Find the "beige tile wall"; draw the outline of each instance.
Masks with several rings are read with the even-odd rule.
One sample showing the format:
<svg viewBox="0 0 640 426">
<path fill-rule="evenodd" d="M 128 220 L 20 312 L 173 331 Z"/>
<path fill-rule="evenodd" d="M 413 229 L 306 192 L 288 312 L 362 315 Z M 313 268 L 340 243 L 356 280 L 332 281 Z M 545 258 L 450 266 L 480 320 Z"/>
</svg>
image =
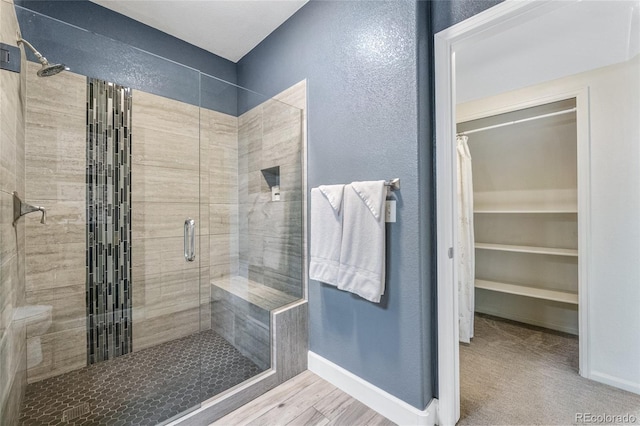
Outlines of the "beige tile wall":
<svg viewBox="0 0 640 426">
<path fill-rule="evenodd" d="M 304 123 L 303 109 L 291 105 L 299 104 L 304 108 L 306 96 L 306 84 L 304 81 L 276 96 L 283 101 L 269 100 L 240 116 L 238 120 L 239 160 L 239 273 L 254 281 L 299 297 L 303 296 L 303 185 L 302 152 Z M 280 167 L 280 179 L 281 201 L 272 202 L 269 186 L 261 171 L 276 166 Z"/>
<path fill-rule="evenodd" d="M 269 100 L 240 116 L 238 122 L 238 217 L 231 224 L 231 232 L 239 234 L 238 247 L 239 253 L 238 276 L 227 279 L 212 276 L 212 328 L 230 342 L 242 353 L 264 370 L 271 365 L 270 332 L 271 323 L 269 312 L 276 307 L 285 305 L 303 295 L 303 209 L 304 192 L 303 188 L 304 110 L 306 106 L 306 83 L 303 81 L 279 95 L 283 101 Z M 261 170 L 276 167 L 280 168 L 281 201 L 272 202 L 269 185 Z M 216 222 L 225 221 L 229 214 L 226 209 L 217 210 L 210 208 L 212 231 Z M 221 230 L 226 232 L 228 228 L 223 226 Z M 212 260 L 214 255 L 212 244 Z"/>
<path fill-rule="evenodd" d="M 201 329 L 211 329 L 211 293 L 210 280 L 231 275 L 237 275 L 238 269 L 238 152 L 237 134 L 238 122 L 237 117 L 206 109 L 200 109 L 200 117 L 201 203 L 200 207 L 201 219 L 200 233 L 201 271 Z"/>
<path fill-rule="evenodd" d="M 133 267 L 132 275 L 133 297 L 133 347 L 136 351 L 197 332 L 200 327 L 200 309 L 199 266 L 203 258 L 197 253 L 196 262 L 187 262 L 184 257 L 183 231 L 185 218 L 193 218 L 200 227 L 199 178 L 199 107 L 135 90 L 133 94 L 132 145 L 132 204 L 133 218 L 132 229 L 133 243 L 132 247 Z"/>
<path fill-rule="evenodd" d="M 28 369 L 28 383 L 34 382 L 86 366 L 86 309 L 85 305 L 86 257 L 86 239 L 85 235 L 86 211 L 85 167 L 86 161 L 86 78 L 70 72 L 65 72 L 49 78 L 41 78 L 36 75 L 39 65 L 29 62 L 27 68 L 26 165 L 26 181 L 25 202 L 47 208 L 47 225 L 40 224 L 40 214 L 29 214 L 22 219 L 26 225 L 26 298 L 29 305 L 52 305 L 52 325 L 41 339 L 43 362 Z M 27 338 L 31 341 L 39 337 L 28 332 Z"/>
<path fill-rule="evenodd" d="M 25 226 L 22 220 L 14 228 L 13 223 L 13 201 L 11 193 L 16 190 L 22 195 L 25 190 L 24 176 L 25 170 L 24 114 L 25 102 L 25 62 L 23 53 L 21 65 L 23 72 L 19 74 L 4 70 L 0 71 L 0 417 L 2 424 L 15 424 L 26 384 L 26 331 L 23 322 L 14 321 L 14 313 L 16 308 L 24 305 L 25 280 L 24 275 L 25 247 Z M 0 41 L 15 46 L 18 26 L 12 0 L 0 0 Z"/>
</svg>

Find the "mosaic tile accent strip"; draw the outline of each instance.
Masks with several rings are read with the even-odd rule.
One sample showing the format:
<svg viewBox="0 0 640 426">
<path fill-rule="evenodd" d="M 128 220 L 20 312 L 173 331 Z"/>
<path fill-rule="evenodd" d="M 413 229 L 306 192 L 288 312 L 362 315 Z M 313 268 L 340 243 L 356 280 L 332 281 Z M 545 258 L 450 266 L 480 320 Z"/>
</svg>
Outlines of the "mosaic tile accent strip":
<svg viewBox="0 0 640 426">
<path fill-rule="evenodd" d="M 19 421 L 21 425 L 156 425 L 190 409 L 207 399 L 233 387 L 263 371 L 214 331 L 209 330 L 150 348 L 128 354 L 109 361 L 95 364 L 58 376 L 30 384 L 27 387 Z"/>
<path fill-rule="evenodd" d="M 86 180 L 87 202 L 87 277 L 86 281 L 87 331 L 87 363 L 92 364 L 126 354 L 132 350 L 131 234 L 131 132 L 132 96 L 131 89 L 101 80 L 89 78 L 87 82 L 87 164 Z"/>
</svg>

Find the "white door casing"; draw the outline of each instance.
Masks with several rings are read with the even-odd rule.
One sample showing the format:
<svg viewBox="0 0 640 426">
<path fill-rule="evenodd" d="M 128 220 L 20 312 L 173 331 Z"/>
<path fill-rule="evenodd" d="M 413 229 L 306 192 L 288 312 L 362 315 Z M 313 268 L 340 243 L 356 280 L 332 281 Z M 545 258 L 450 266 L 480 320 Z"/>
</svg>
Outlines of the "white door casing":
<svg viewBox="0 0 640 426">
<path fill-rule="evenodd" d="M 528 1 L 506 1 L 462 22 L 440 32 L 434 36 L 436 117 L 436 188 L 437 246 L 438 360 L 438 424 L 443 425 L 454 425 L 460 417 L 460 392 L 458 330 L 458 300 L 456 258 L 455 250 L 450 258 L 450 248 L 455 248 L 457 239 L 456 160 L 455 134 L 456 122 L 455 56 L 458 49 L 465 44 L 493 35 L 575 2 L 556 2 L 549 0 Z M 578 111 L 578 157 L 579 225 L 581 262 L 580 267 L 579 306 L 587 306 L 586 284 L 588 263 L 586 257 L 587 240 L 582 237 L 588 235 L 588 210 L 589 148 L 588 125 L 588 88 L 582 87 L 567 92 L 525 101 L 523 104 L 535 105 L 576 96 Z M 588 378 L 587 329 L 587 309 L 579 309 L 580 320 L 580 372 Z"/>
</svg>

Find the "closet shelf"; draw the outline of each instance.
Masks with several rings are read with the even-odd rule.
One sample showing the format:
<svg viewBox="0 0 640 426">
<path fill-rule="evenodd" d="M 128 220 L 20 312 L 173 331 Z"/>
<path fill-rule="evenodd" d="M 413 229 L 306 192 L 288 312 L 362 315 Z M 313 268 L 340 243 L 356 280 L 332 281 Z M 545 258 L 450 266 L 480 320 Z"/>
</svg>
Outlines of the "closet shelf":
<svg viewBox="0 0 640 426">
<path fill-rule="evenodd" d="M 574 249 L 553 248 L 545 247 L 523 246 L 499 244 L 481 243 L 475 243 L 475 248 L 477 249 L 501 251 L 511 252 L 526 253 L 550 255 L 565 256 L 578 257 L 578 250 Z"/>
<path fill-rule="evenodd" d="M 557 213 L 566 214 L 576 214 L 578 213 L 577 209 L 475 209 L 473 213 L 486 214 L 559 214 Z"/>
<path fill-rule="evenodd" d="M 578 304 L 578 295 L 573 293 L 537 288 L 529 287 L 521 285 L 498 282 L 482 280 L 476 279 L 475 284 L 476 288 L 505 293 L 524 296 L 541 299 L 561 302 L 571 304 Z"/>
</svg>

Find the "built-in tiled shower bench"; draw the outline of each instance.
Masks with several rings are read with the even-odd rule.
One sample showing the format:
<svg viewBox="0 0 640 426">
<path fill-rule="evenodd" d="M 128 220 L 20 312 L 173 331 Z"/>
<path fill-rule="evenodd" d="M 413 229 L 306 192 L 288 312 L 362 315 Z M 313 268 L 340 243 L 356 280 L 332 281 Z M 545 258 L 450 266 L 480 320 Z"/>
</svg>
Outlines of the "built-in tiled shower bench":
<svg viewBox="0 0 640 426">
<path fill-rule="evenodd" d="M 250 359 L 261 369 L 268 369 L 271 363 L 270 354 L 270 312 L 274 309 L 281 307 L 299 299 L 299 298 L 240 276 L 234 276 L 211 280 L 211 294 L 212 326 L 214 330 L 237 348 L 242 354 Z"/>
</svg>

